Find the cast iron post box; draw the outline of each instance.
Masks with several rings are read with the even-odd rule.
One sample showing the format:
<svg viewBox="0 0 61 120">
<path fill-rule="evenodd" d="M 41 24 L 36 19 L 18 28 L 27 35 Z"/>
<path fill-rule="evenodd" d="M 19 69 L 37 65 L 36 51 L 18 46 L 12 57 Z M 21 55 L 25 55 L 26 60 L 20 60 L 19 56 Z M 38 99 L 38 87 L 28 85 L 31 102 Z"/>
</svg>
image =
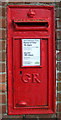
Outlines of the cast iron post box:
<svg viewBox="0 0 61 120">
<path fill-rule="evenodd" d="M 55 111 L 55 23 L 54 6 L 44 6 L 26 5 L 22 5 L 24 6 L 18 5 L 10 5 L 12 6 L 8 6 L 7 11 L 7 56 L 8 76 L 8 114 L 12 115 L 15 114 L 45 114 L 54 113 Z"/>
</svg>

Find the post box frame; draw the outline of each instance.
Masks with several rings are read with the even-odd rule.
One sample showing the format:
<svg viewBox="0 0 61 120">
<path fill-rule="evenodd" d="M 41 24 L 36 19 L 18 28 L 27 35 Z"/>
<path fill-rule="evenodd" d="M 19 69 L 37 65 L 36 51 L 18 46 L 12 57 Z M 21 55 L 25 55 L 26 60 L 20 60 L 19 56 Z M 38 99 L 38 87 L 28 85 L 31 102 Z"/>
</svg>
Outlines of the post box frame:
<svg viewBox="0 0 61 120">
<path fill-rule="evenodd" d="M 10 24 L 9 26 L 10 17 L 9 19 L 10 8 L 21 7 L 22 7 L 26 8 L 27 6 L 27 5 L 14 5 L 16 6 L 12 5 L 9 5 L 7 8 L 7 68 L 8 66 L 7 70 L 8 86 L 8 113 L 9 115 L 13 115 L 17 114 L 15 115 L 22 114 L 51 114 L 55 113 L 55 19 L 54 6 L 36 6 L 32 5 L 31 7 L 35 7 L 35 8 L 39 7 L 41 8 L 43 7 L 51 9 L 53 14 L 53 31 L 52 29 L 53 33 L 53 37 L 52 44 L 53 44 L 52 49 L 52 55 L 49 54 L 48 57 L 49 57 L 48 59 L 50 60 L 51 57 L 52 61 L 52 68 L 50 71 L 49 69 L 49 76 L 47 77 L 50 77 L 50 74 L 51 70 L 52 70 L 52 82 L 51 82 L 50 78 L 48 83 L 49 85 L 48 84 L 49 96 L 49 100 L 48 102 L 47 100 L 48 104 L 47 106 L 42 106 L 39 108 L 34 108 L 36 107 L 32 108 L 33 107 L 27 108 L 27 109 L 23 107 L 21 110 L 21 108 L 19 109 L 14 106 L 13 96 L 14 92 L 13 86 L 14 82 L 13 73 L 13 62 L 12 64 L 13 55 L 12 51 L 13 47 L 13 37 L 11 40 L 10 38 L 9 28 Z M 49 40 L 49 36 L 48 39 L 48 50 L 50 53 L 50 43 L 51 41 Z M 52 91 L 50 91 L 52 84 L 53 86 L 53 93 L 50 92 Z M 50 62 L 49 61 L 49 66 L 50 66 Z M 30 7 L 30 5 L 28 5 L 28 7 Z M 42 37 L 41 38 L 42 40 Z"/>
</svg>

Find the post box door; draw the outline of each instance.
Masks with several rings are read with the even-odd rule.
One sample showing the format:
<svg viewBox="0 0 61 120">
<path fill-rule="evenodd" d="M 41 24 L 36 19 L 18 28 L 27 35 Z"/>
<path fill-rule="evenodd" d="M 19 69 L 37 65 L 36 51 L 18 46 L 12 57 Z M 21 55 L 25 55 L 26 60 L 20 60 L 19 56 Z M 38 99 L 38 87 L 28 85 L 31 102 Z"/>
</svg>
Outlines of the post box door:
<svg viewBox="0 0 61 120">
<path fill-rule="evenodd" d="M 47 87 L 48 81 L 47 77 L 47 73 L 48 67 L 47 62 L 48 56 L 47 58 L 48 53 L 47 48 L 47 44 L 48 40 L 46 39 L 37 39 L 35 36 L 34 38 L 36 39 L 15 39 L 14 37 L 13 42 L 13 65 L 14 81 L 14 99 L 15 103 L 14 101 L 15 106 L 19 107 L 24 106 L 32 107 L 36 106 L 37 107 L 43 105 L 47 105 L 47 92 L 48 94 Z M 24 51 L 26 51 L 27 56 L 22 54 L 26 54 L 21 50 L 23 50 L 23 46 L 24 48 L 24 49 L 28 49 Z M 24 45 L 22 45 L 23 41 L 25 45 L 26 44 L 26 47 L 24 47 Z M 32 52 L 32 47 L 34 51 L 35 48 L 35 50 L 33 54 Z M 23 62 L 22 56 L 24 56 L 24 60 L 25 59 Z M 36 66 L 35 63 L 30 63 L 32 62 L 36 62 Z M 38 50 L 39 48 L 39 52 L 37 52 Z M 24 64 L 28 66 L 22 66 L 25 65 Z M 29 46 L 32 45 L 34 46 Z M 30 48 L 30 53 L 29 51 Z M 39 57 L 40 55 L 40 59 Z M 23 65 L 21 65 L 22 63 Z M 37 63 L 38 62 L 40 63 Z"/>
<path fill-rule="evenodd" d="M 8 20 L 8 31 L 7 38 L 8 36 L 7 47 L 8 47 L 7 51 L 8 63 L 7 61 L 8 69 L 8 114 L 12 115 L 13 114 L 43 114 L 54 113 L 55 111 L 55 35 L 54 30 L 55 32 L 54 15 L 54 7 L 52 6 L 34 6 L 30 5 L 32 6 L 8 6 L 8 12 L 7 16 Z M 21 13 L 23 14 L 18 14 Z"/>
</svg>

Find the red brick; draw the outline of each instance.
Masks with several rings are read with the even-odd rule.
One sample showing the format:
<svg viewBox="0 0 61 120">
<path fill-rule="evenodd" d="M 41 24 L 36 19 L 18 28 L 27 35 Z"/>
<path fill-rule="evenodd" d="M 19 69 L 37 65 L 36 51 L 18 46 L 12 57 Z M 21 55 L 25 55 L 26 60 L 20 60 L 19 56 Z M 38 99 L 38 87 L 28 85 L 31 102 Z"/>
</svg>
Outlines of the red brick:
<svg viewBox="0 0 61 120">
<path fill-rule="evenodd" d="M 6 59 L 6 52 L 0 52 L 0 61 L 5 61 Z"/>
<path fill-rule="evenodd" d="M 7 120 L 11 120 L 8 118 L 11 118 L 12 120 L 16 120 L 16 118 L 19 119 L 17 118 L 22 118 L 19 120 L 23 119 L 23 115 L 12 115 L 14 116 L 4 115 L 3 113 L 2 118 L 7 118 L 9 119 Z M 1 119 L 3 120 L 5 119 Z"/>
<path fill-rule="evenodd" d="M 5 92 L 6 90 L 6 85 L 5 84 L 1 84 L 0 82 L 0 92 Z"/>
<path fill-rule="evenodd" d="M 6 6 L 7 4 L 7 2 L 2 2 L 2 6 Z"/>
<path fill-rule="evenodd" d="M 61 31 L 58 31 L 56 32 L 57 40 L 61 40 Z M 59 42 L 61 42 L 61 41 L 56 41 Z M 60 43 L 60 44 L 61 44 L 61 43 Z"/>
<path fill-rule="evenodd" d="M 35 2 L 48 3 L 50 2 L 51 3 L 53 2 L 50 0 L 37 0 L 39 1 L 35 0 L 23 0 L 25 1 L 21 0 L 15 0 L 16 1 L 12 0 L 9 0 L 9 4 L 11 2 L 12 4 L 13 2 L 13 4 L 18 2 L 19 1 L 19 3 L 23 2 L 21 3 L 27 2 L 25 3 L 30 2 L 30 3 L 33 2 L 34 3 Z M 55 0 L 52 1 L 55 2 Z"/>
<path fill-rule="evenodd" d="M 6 74 L 0 74 L 0 82 L 6 82 Z"/>
<path fill-rule="evenodd" d="M 5 72 L 6 68 L 5 63 L 0 63 L 0 72 Z"/>
<path fill-rule="evenodd" d="M 61 73 L 57 73 L 57 80 L 61 81 Z"/>
<path fill-rule="evenodd" d="M 6 113 L 6 105 L 0 105 L 0 113 Z"/>
<path fill-rule="evenodd" d="M 59 92 L 57 95 L 57 101 L 61 101 L 61 94 Z"/>
<path fill-rule="evenodd" d="M 0 28 L 6 28 L 6 19 L 2 18 L 0 18 Z"/>
<path fill-rule="evenodd" d="M 61 112 L 61 103 L 58 103 L 57 106 L 57 112 Z"/>
<path fill-rule="evenodd" d="M 61 62 L 57 62 L 57 70 L 61 71 Z"/>
<path fill-rule="evenodd" d="M 4 94 L 0 94 L 0 105 L 1 103 L 6 104 L 6 95 Z"/>
<path fill-rule="evenodd" d="M 2 6 L 2 2 L 0 0 L 0 6 Z"/>
<path fill-rule="evenodd" d="M 61 20 L 57 20 L 57 28 L 60 29 L 61 29 Z"/>
<path fill-rule="evenodd" d="M 61 120 L 61 113 L 57 113 L 57 120 Z"/>
<path fill-rule="evenodd" d="M 55 114 L 44 114 L 42 115 L 42 114 L 38 115 L 37 114 L 36 115 L 26 115 L 26 118 L 27 120 L 33 120 L 33 119 L 37 118 L 37 120 L 38 120 L 39 118 L 42 118 L 41 120 L 45 120 L 45 118 L 55 118 Z M 13 117 L 11 115 L 12 119 L 14 118 L 22 118 L 23 119 L 23 115 L 15 115 Z M 3 118 L 9 118 L 9 116 L 8 115 L 3 115 Z M 46 119 L 49 120 L 49 119 Z M 43 118 L 44 118 L 44 119 Z M 15 120 L 15 119 L 14 120 Z M 20 119 L 21 120 L 21 119 Z M 55 119 L 54 119 L 55 120 Z"/>
<path fill-rule="evenodd" d="M 4 39 L 2 40 L 6 39 L 6 30 L 0 30 L 0 39 Z"/>
<path fill-rule="evenodd" d="M 56 8 L 59 7 L 59 2 L 56 3 Z"/>
<path fill-rule="evenodd" d="M 57 53 L 57 59 L 58 61 L 61 60 L 61 51 Z"/>
<path fill-rule="evenodd" d="M 61 18 L 61 9 L 59 8 L 57 8 L 56 11 L 56 17 Z"/>
<path fill-rule="evenodd" d="M 48 118 L 53 118 L 51 117 L 55 118 L 55 114 L 51 115 L 53 114 L 44 114 L 36 115 L 38 114 L 34 115 L 27 115 L 26 118 L 32 118 L 30 119 L 35 118 L 45 118 L 43 119 Z"/>
<path fill-rule="evenodd" d="M 5 41 L 3 40 L 4 41 L 0 41 L 0 51 L 3 50 L 5 50 Z"/>
<path fill-rule="evenodd" d="M 0 16 L 4 16 L 5 18 L 6 14 L 6 8 L 4 7 L 0 7 Z"/>
<path fill-rule="evenodd" d="M 61 83 L 58 83 L 57 86 L 57 90 L 60 91 L 61 91 Z"/>
</svg>

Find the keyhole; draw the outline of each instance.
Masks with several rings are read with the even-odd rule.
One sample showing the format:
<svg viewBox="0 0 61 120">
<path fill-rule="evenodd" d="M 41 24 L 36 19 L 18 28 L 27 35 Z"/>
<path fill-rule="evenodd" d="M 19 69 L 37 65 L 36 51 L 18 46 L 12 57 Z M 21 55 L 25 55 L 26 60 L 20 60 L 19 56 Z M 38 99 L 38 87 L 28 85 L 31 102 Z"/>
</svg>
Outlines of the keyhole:
<svg viewBox="0 0 61 120">
<path fill-rule="evenodd" d="M 22 73 L 22 71 L 20 71 L 20 76 Z"/>
</svg>

